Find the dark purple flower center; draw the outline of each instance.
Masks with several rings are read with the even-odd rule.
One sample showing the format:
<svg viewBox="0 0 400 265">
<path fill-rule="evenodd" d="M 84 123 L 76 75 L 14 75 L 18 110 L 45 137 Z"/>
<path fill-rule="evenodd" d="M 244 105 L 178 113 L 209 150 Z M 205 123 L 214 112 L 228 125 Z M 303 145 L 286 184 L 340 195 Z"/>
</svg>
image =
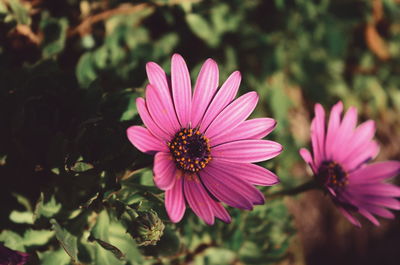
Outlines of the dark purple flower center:
<svg viewBox="0 0 400 265">
<path fill-rule="evenodd" d="M 337 163 L 333 161 L 324 161 L 321 165 L 318 170 L 317 180 L 321 182 L 322 185 L 328 186 L 336 191 L 342 188 L 348 184 L 348 175 L 346 171 Z"/>
<path fill-rule="evenodd" d="M 177 132 L 174 137 L 171 141 L 167 143 L 169 147 L 170 151 L 174 158 L 177 167 L 185 171 L 190 172 L 197 172 L 204 168 L 208 164 L 211 159 L 209 139 L 204 136 L 198 129 L 188 129 L 184 128 Z"/>
</svg>

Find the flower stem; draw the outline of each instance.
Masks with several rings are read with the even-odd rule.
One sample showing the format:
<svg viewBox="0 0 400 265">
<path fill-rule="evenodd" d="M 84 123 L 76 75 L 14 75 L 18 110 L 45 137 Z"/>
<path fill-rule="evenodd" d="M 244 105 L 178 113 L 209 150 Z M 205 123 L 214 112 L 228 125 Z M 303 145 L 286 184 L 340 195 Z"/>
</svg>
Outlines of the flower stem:
<svg viewBox="0 0 400 265">
<path fill-rule="evenodd" d="M 300 185 L 296 187 L 284 190 L 283 190 L 269 194 L 269 196 L 267 193 L 267 199 L 271 200 L 286 196 L 291 196 L 296 195 L 300 193 L 304 192 L 308 190 L 315 189 L 319 188 L 317 183 L 313 179 Z"/>
</svg>

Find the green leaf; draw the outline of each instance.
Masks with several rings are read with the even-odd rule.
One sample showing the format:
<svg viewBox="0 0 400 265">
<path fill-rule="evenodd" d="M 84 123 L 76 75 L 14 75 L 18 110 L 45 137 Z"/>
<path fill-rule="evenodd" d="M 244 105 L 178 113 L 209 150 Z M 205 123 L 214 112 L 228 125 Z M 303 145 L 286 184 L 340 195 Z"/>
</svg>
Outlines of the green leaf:
<svg viewBox="0 0 400 265">
<path fill-rule="evenodd" d="M 10 6 L 13 13 L 18 24 L 21 24 L 30 25 L 31 21 L 31 19 L 29 15 L 29 10 L 18 0 L 8 0 Z"/>
<path fill-rule="evenodd" d="M 95 167 L 91 164 L 80 161 L 79 161 L 75 163 L 71 168 L 72 171 L 82 173 L 80 172 L 84 172 L 94 168 Z"/>
<path fill-rule="evenodd" d="M 5 246 L 11 249 L 24 252 L 25 250 L 25 248 L 23 244 L 23 238 L 19 235 L 17 233 L 7 230 L 3 230 L 0 235 L 0 242 L 3 242 Z"/>
<path fill-rule="evenodd" d="M 43 216 L 44 217 L 49 218 L 55 216 L 61 209 L 61 204 L 57 202 L 53 194 L 48 202 L 44 202 L 44 195 L 45 194 L 41 193 L 37 204 L 36 207 L 34 215 L 34 221 L 38 219 Z"/>
<path fill-rule="evenodd" d="M 55 219 L 51 219 L 50 222 L 53 225 L 52 228 L 55 232 L 56 233 L 56 237 L 59 242 L 64 249 L 66 253 L 70 256 L 73 262 L 77 262 L 78 260 L 77 256 L 78 254 L 77 242 L 77 238 L 64 229 L 59 225 Z"/>
<path fill-rule="evenodd" d="M 102 247 L 106 250 L 111 252 L 116 258 L 120 260 L 124 260 L 125 259 L 125 255 L 116 247 L 111 244 L 104 241 L 96 238 L 92 236 L 90 236 L 88 240 L 91 241 L 95 241 Z"/>
<path fill-rule="evenodd" d="M 15 223 L 20 223 L 33 224 L 33 214 L 32 212 L 28 212 L 12 211 L 10 215 L 10 220 L 14 222 Z"/>
<path fill-rule="evenodd" d="M 186 15 L 186 20 L 189 26 L 194 33 L 195 34 L 209 45 L 213 47 L 217 46 L 219 42 L 219 40 L 214 31 L 212 27 L 202 16 L 195 14 L 191 13 Z"/>
<path fill-rule="evenodd" d="M 98 216 L 96 224 L 93 228 L 91 232 L 92 237 L 97 238 L 105 242 L 109 242 L 110 221 L 108 213 L 104 209 Z M 95 253 L 95 264 L 104 265 L 111 265 L 116 264 L 114 265 L 125 264 L 115 256 L 114 252 L 110 252 L 110 250 L 106 250 L 102 245 L 98 244 Z"/>
<path fill-rule="evenodd" d="M 24 233 L 23 242 L 24 246 L 28 247 L 29 246 L 41 246 L 46 244 L 54 235 L 54 231 L 46 230 L 35 230 L 29 229 Z"/>
<path fill-rule="evenodd" d="M 76 76 L 80 84 L 83 88 L 88 88 L 93 81 L 97 78 L 97 73 L 94 67 L 94 60 L 97 56 L 94 56 L 92 52 L 87 52 L 81 56 L 78 63 L 76 67 Z"/>
<path fill-rule="evenodd" d="M 70 258 L 65 252 L 63 249 L 59 249 L 56 251 L 52 250 L 44 252 L 45 253 L 38 253 L 39 258 L 41 262 L 40 264 L 43 265 L 65 265 L 70 264 Z"/>
<path fill-rule="evenodd" d="M 49 57 L 57 54 L 63 51 L 65 46 L 66 36 L 68 25 L 68 20 L 65 18 L 60 18 L 58 19 L 49 17 L 49 14 L 43 13 L 40 25 L 41 30 L 43 31 L 44 37 L 42 44 L 43 57 Z"/>
</svg>

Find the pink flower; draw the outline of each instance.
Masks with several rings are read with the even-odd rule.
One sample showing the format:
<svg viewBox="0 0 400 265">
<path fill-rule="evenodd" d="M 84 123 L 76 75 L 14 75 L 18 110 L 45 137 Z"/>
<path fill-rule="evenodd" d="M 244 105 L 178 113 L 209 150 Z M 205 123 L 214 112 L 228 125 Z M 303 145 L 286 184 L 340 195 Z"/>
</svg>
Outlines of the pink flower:
<svg viewBox="0 0 400 265">
<path fill-rule="evenodd" d="M 187 202 L 194 212 L 208 224 L 214 224 L 214 216 L 225 222 L 230 222 L 231 218 L 220 202 L 241 209 L 252 209 L 253 205 L 264 204 L 264 195 L 251 184 L 269 186 L 279 182 L 277 176 L 266 169 L 252 163 L 270 159 L 278 155 L 282 149 L 281 145 L 275 142 L 261 139 L 267 135 L 275 128 L 276 122 L 269 118 L 259 118 L 246 121 L 258 102 L 258 95 L 254 92 L 248 92 L 234 101 L 242 78 L 238 71 L 233 73 L 218 90 L 219 76 L 218 66 L 212 59 L 208 59 L 201 68 L 193 93 L 188 69 L 184 60 L 179 54 L 173 54 L 171 66 L 171 80 L 168 79 L 164 71 L 154 62 L 147 63 L 146 69 L 150 83 L 146 89 L 146 99 L 137 98 L 138 111 L 146 127 L 134 126 L 128 128 L 127 135 L 132 144 L 141 151 L 150 154 L 155 154 L 154 165 L 154 180 L 156 185 L 165 192 L 165 204 L 168 215 L 173 222 L 179 222 L 184 214 Z"/>
<path fill-rule="evenodd" d="M 357 111 L 355 107 L 351 107 L 341 120 L 343 106 L 342 102 L 338 102 L 332 109 L 326 131 L 324 110 L 320 104 L 315 105 L 315 117 L 312 122 L 311 128 L 313 156 L 304 148 L 300 150 L 300 154 L 310 166 L 318 183 L 326 190 L 342 214 L 353 224 L 360 227 L 360 222 L 352 215 L 357 212 L 376 225 L 380 225 L 374 215 L 386 218 L 394 218 L 393 214 L 386 208 L 400 210 L 400 201 L 395 197 L 400 197 L 400 188 L 383 181 L 397 175 L 400 171 L 400 161 L 390 161 L 367 164 L 371 159 L 376 157 L 379 151 L 379 146 L 373 139 L 375 132 L 375 123 L 369 120 L 356 127 L 357 121 Z"/>
<path fill-rule="evenodd" d="M 27 262 L 29 255 L 29 254 L 22 252 L 13 250 L 6 247 L 1 244 L 0 245 L 0 265 L 23 265 Z"/>
</svg>

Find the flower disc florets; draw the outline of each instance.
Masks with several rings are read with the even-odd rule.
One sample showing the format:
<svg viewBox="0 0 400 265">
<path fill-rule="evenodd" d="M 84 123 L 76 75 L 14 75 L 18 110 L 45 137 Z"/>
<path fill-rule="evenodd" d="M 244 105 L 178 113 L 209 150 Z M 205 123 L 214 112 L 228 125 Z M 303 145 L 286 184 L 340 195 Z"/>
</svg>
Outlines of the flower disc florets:
<svg viewBox="0 0 400 265">
<path fill-rule="evenodd" d="M 204 168 L 209 162 L 211 160 L 209 139 L 202 134 L 198 129 L 188 129 L 184 128 L 177 132 L 174 137 L 171 141 L 167 143 L 175 161 L 176 166 L 184 171 L 191 172 L 197 172 Z"/>
<path fill-rule="evenodd" d="M 335 190 L 342 188 L 348 184 L 348 173 L 337 163 L 333 161 L 323 161 L 318 171 L 319 173 L 317 178 L 323 182 L 322 184 L 326 185 L 330 187 Z"/>
</svg>

